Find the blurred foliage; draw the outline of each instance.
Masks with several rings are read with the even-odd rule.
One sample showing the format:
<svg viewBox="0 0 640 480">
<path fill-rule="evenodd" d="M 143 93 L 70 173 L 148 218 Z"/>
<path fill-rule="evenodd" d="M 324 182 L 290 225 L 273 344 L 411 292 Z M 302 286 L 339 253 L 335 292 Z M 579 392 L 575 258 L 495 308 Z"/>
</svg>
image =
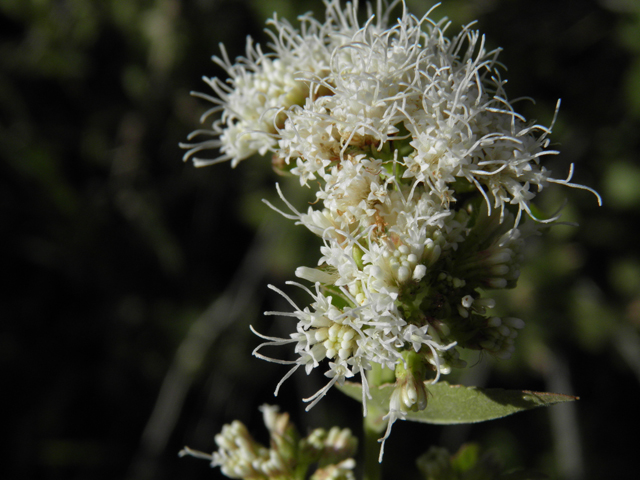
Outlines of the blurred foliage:
<svg viewBox="0 0 640 480">
<path fill-rule="evenodd" d="M 248 332 L 250 322 L 263 332 L 285 334 L 291 323 L 262 317 L 259 311 L 285 309 L 265 284 L 283 285 L 297 265 L 314 265 L 317 241 L 260 203 L 262 197 L 279 204 L 272 183 L 279 180 L 293 204 L 303 204 L 305 192 L 272 174 L 268 162 L 246 161 L 233 171 L 224 165 L 200 170 L 181 163 L 179 146 L 206 107 L 188 95 L 189 90 L 204 90 L 200 76 L 225 76 L 209 59 L 223 41 L 231 57 L 243 54 L 246 34 L 266 43 L 263 26 L 274 10 L 289 20 L 310 9 L 322 16 L 321 2 L 238 0 L 7 0 L 0 2 L 0 198 L 3 270 L 8 275 L 1 299 L 5 317 L 0 332 L 0 366 L 10 404 L 4 424 L 2 479 L 174 479 L 220 478 L 218 472 L 176 456 L 184 443 L 206 450 L 223 424 L 238 418 L 251 428 L 260 423 L 255 406 L 268 400 L 284 369 L 250 357 L 258 340 Z M 582 397 L 573 410 L 537 411 L 486 424 L 448 428 L 398 423 L 388 444 L 386 458 L 406 459 L 400 464 L 386 463 L 387 478 L 418 478 L 412 460 L 434 443 L 455 451 L 468 439 L 499 450 L 507 468 L 532 467 L 558 478 L 633 478 L 637 441 L 634 428 L 640 384 L 640 255 L 635 224 L 640 218 L 640 4 L 636 0 L 445 0 L 431 17 L 449 16 L 452 33 L 476 18 L 490 46 L 502 46 L 511 98 L 530 96 L 537 101 L 519 104 L 526 117 L 549 125 L 558 97 L 563 102 L 552 137 L 563 153 L 546 164 L 561 177 L 576 163 L 575 181 L 595 187 L 604 197 L 601 209 L 586 191 L 549 188 L 539 206 L 553 212 L 568 197 L 564 219 L 581 227 L 557 226 L 531 243 L 519 287 L 505 295 L 501 311 L 525 319 L 528 325 L 518 340 L 517 356 L 509 362 L 479 361 L 477 367 L 461 372 L 460 381 L 494 387 L 550 390 Z M 269 267 L 240 320 L 217 331 L 201 357 L 180 349 L 190 335 L 197 341 L 203 313 L 215 299 L 225 299 L 230 282 L 264 222 L 283 235 L 279 245 L 260 258 Z M 287 381 L 280 402 L 299 425 L 357 427 L 359 406 L 334 391 L 308 414 L 301 415 L 299 398 L 313 392 L 324 378 L 300 374 Z M 184 398 L 173 400 L 179 417 L 164 421 L 166 442 L 154 441 L 148 426 L 166 376 L 175 362 L 188 364 Z M 411 11 L 420 16 L 429 8 L 428 1 L 408 0 Z M 561 421 L 576 417 L 572 428 Z"/>
<path fill-rule="evenodd" d="M 418 458 L 416 462 L 424 480 L 543 480 L 547 477 L 536 472 L 519 470 L 502 473 L 502 467 L 499 460 L 490 452 L 482 452 L 479 445 L 471 443 L 462 445 L 456 454 L 452 455 L 445 449 L 440 447 L 432 447 Z"/>
</svg>

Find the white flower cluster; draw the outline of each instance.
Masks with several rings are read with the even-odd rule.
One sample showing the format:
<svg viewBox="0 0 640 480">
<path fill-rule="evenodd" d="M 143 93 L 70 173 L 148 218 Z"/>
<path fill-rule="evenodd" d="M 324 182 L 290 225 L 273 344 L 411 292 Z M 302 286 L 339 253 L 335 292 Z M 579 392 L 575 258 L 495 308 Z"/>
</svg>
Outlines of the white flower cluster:
<svg viewBox="0 0 640 480">
<path fill-rule="evenodd" d="M 191 456 L 210 461 L 211 467 L 219 467 L 224 475 L 230 478 L 249 480 L 257 480 L 303 478 L 314 480 L 355 480 L 353 473 L 355 462 L 352 457 L 357 449 L 357 440 L 348 429 L 331 428 L 328 432 L 321 428 L 313 430 L 308 436 L 302 439 L 286 413 L 280 413 L 277 406 L 263 405 L 261 409 L 264 422 L 270 434 L 270 449 L 264 446 L 254 440 L 243 423 L 236 420 L 229 424 L 223 426 L 222 432 L 214 437 L 219 450 L 210 454 L 184 447 L 179 456 Z M 311 467 L 316 467 L 315 471 L 310 477 L 306 475 Z"/>
<path fill-rule="evenodd" d="M 468 27 L 451 39 L 445 36 L 446 22 L 413 17 L 401 2 L 402 14 L 394 24 L 388 20 L 397 2 L 386 8 L 378 1 L 375 16 L 368 5 L 369 20 L 359 23 L 357 1 L 342 8 L 338 0 L 326 1 L 326 21 L 322 24 L 309 15 L 301 16 L 298 30 L 277 18 L 271 21 L 271 54 L 248 42 L 246 57 L 232 64 L 225 54 L 216 61 L 227 70 L 231 80 L 206 79 L 219 98 L 201 95 L 216 105 L 209 113 L 223 112 L 210 129 L 193 132 L 213 136 L 212 140 L 183 145 L 198 166 L 231 160 L 233 167 L 250 155 L 271 153 L 276 167 L 297 177 L 301 185 L 316 189 L 317 203 L 301 213 L 279 193 L 290 212 L 281 212 L 323 239 L 317 267 L 299 267 L 295 275 L 314 284 L 312 288 L 292 282 L 309 293 L 313 302 L 301 309 L 284 292 L 272 287 L 290 302 L 294 312 L 267 312 L 297 318 L 297 330 L 288 340 L 259 335 L 266 340 L 254 353 L 261 358 L 262 347 L 292 343 L 298 356 L 293 365 L 283 381 L 302 365 L 308 372 L 327 362 L 328 385 L 306 400 L 313 406 L 333 384 L 361 373 L 364 397 L 368 395 L 366 372 L 375 364 L 394 370 L 405 363 L 406 352 L 415 352 L 435 374 L 433 380 L 462 364 L 458 348 L 482 349 L 504 359 L 513 351 L 513 340 L 524 324 L 520 319 L 492 317 L 488 311 L 494 303 L 482 290 L 513 287 L 518 277 L 519 252 L 525 237 L 536 231 L 536 224 L 557 220 L 535 218 L 530 206 L 534 195 L 550 182 L 594 191 L 566 179 L 554 179 L 540 161 L 543 156 L 558 153 L 547 148 L 549 128 L 527 122 L 509 103 L 497 67 L 498 50 L 488 51 L 480 34 Z M 395 401 L 399 409 L 424 408 L 426 401 L 400 401 L 400 391 Z M 223 155 L 211 160 L 195 158 L 200 151 L 218 147 Z"/>
</svg>

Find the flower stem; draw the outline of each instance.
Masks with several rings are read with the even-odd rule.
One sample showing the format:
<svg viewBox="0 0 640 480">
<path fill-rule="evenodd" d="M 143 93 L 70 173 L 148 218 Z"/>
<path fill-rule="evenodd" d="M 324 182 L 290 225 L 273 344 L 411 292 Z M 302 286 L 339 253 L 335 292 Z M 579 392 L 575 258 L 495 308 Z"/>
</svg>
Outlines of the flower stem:
<svg viewBox="0 0 640 480">
<path fill-rule="evenodd" d="M 375 428 L 369 425 L 369 416 L 372 412 L 370 411 L 368 416 L 364 420 L 364 469 L 363 480 L 381 480 L 381 465 L 378 461 L 378 457 L 380 445 L 378 439 L 381 433 Z"/>
<path fill-rule="evenodd" d="M 382 420 L 386 412 L 381 411 L 378 407 L 367 401 L 367 416 L 363 419 L 364 441 L 364 467 L 363 480 L 381 480 L 381 465 L 378 460 L 380 449 L 380 445 L 378 441 L 386 427 L 386 421 Z M 384 369 L 378 364 L 374 363 L 371 370 L 367 374 L 368 383 L 370 388 L 374 388 L 386 383 L 393 382 L 395 378 L 394 372 L 388 369 Z"/>
</svg>

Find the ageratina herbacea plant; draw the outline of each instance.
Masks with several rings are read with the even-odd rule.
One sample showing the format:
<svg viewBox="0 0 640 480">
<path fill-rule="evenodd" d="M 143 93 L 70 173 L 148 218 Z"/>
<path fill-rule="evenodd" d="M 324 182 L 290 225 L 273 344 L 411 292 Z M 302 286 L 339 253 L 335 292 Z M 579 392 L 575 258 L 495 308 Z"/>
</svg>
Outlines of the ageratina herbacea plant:
<svg viewBox="0 0 640 480">
<path fill-rule="evenodd" d="M 268 205 L 322 239 L 317 266 L 300 266 L 294 273 L 301 280 L 287 283 L 308 293 L 309 305 L 298 305 L 283 290 L 269 286 L 287 300 L 292 310 L 265 314 L 292 317 L 298 324 L 289 338 L 274 338 L 255 332 L 264 342 L 253 351 L 255 357 L 291 366 L 275 390 L 301 366 L 308 375 L 318 367 L 328 379 L 326 385 L 304 400 L 311 409 L 334 385 L 363 403 L 364 436 L 380 438 L 379 452 L 365 452 L 364 478 L 378 478 L 385 443 L 396 419 L 436 423 L 462 423 L 493 419 L 508 414 L 497 393 L 489 397 L 470 387 L 450 386 L 440 379 L 454 369 L 466 367 L 459 353 L 466 348 L 504 359 L 511 357 L 523 319 L 493 316 L 492 291 L 516 286 L 523 243 L 546 225 L 557 223 L 559 215 L 543 218 L 531 204 L 537 193 L 551 183 L 596 192 L 571 181 L 573 166 L 565 178 L 556 178 L 543 165 L 545 156 L 559 153 L 549 148 L 551 128 L 532 123 L 516 112 L 506 96 L 497 50 L 487 50 L 483 36 L 469 26 L 453 37 L 445 36 L 448 21 L 410 15 L 404 2 L 370 5 L 361 13 L 357 2 L 327 1 L 324 23 L 307 13 L 299 18 L 297 27 L 276 16 L 268 22 L 270 41 L 265 50 L 248 39 L 245 56 L 231 62 L 223 46 L 214 61 L 226 70 L 229 79 L 203 78 L 214 94 L 194 94 L 214 104 L 201 120 L 214 119 L 209 128 L 191 133 L 184 158 L 199 167 L 230 161 L 233 168 L 254 155 L 269 156 L 275 169 L 296 178 L 301 186 L 315 191 L 316 202 L 305 210 L 289 203 L 276 183 L 282 206 Z M 240 421 L 234 421 L 215 437 L 219 450 L 210 456 L 187 448 L 182 453 L 205 457 L 232 479 L 354 479 L 356 440 L 347 429 L 316 430 L 302 439 L 287 417 L 272 406 L 261 407 L 271 436 L 270 449 L 255 442 Z M 435 449 L 418 463 L 425 478 L 443 478 L 456 460 Z M 502 391 L 519 399 L 517 410 L 574 399 L 559 395 Z M 273 359 L 261 352 L 268 346 L 291 346 L 296 360 Z M 484 478 L 498 478 L 496 471 L 477 461 Z M 395 6 L 401 11 L 396 21 L 390 17 Z M 214 150 L 214 158 L 206 159 L 199 155 Z M 468 413 L 469 400 L 479 407 Z"/>
</svg>

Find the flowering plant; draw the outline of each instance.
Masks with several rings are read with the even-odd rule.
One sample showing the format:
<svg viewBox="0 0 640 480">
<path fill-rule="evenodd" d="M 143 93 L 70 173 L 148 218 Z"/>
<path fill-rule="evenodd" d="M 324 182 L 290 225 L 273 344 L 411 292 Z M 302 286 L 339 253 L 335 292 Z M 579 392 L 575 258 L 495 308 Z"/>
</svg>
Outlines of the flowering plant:
<svg viewBox="0 0 640 480">
<path fill-rule="evenodd" d="M 300 266 L 294 273 L 302 282 L 288 282 L 309 294 L 311 304 L 300 307 L 282 289 L 270 286 L 291 304 L 292 312 L 265 312 L 296 319 L 296 331 L 284 339 L 253 332 L 265 341 L 254 350 L 255 357 L 291 366 L 275 390 L 301 366 L 308 374 L 321 367 L 329 382 L 305 400 L 311 409 L 334 385 L 362 402 L 366 436 L 380 436 L 379 462 L 394 422 L 399 419 L 438 423 L 460 423 L 487 420 L 528 408 L 572 399 L 559 395 L 510 392 L 479 398 L 480 390 L 439 383 L 440 377 L 466 365 L 460 354 L 463 349 L 479 350 L 506 360 L 514 350 L 514 341 L 525 322 L 518 318 L 493 316 L 491 291 L 516 286 L 523 243 L 543 226 L 558 221 L 558 214 L 545 218 L 531 203 L 537 193 L 552 183 L 595 191 L 571 182 L 573 167 L 566 178 L 555 178 L 541 163 L 544 156 L 559 153 L 549 148 L 551 128 L 532 123 L 516 112 L 506 94 L 497 59 L 500 50 L 486 50 L 484 38 L 469 25 L 451 39 L 444 35 L 449 23 L 411 15 L 403 2 L 367 5 L 367 21 L 360 23 L 358 2 L 341 6 L 339 0 L 327 1 L 324 24 L 308 14 L 301 17 L 299 28 L 275 16 L 269 23 L 270 54 L 248 39 L 245 56 L 232 63 L 225 51 L 213 60 L 225 69 L 230 79 L 204 78 L 216 95 L 196 94 L 214 104 L 201 120 L 218 113 L 210 128 L 191 133 L 184 158 L 200 166 L 229 161 L 233 167 L 253 155 L 270 155 L 277 172 L 298 178 L 300 185 L 315 190 L 316 203 L 303 212 L 290 203 L 275 184 L 284 207 L 267 205 L 322 238 L 317 266 Z M 290 425 L 271 407 L 264 407 L 266 424 L 272 435 L 272 449 L 258 446 L 239 423 L 231 424 L 215 439 L 221 450 L 208 458 L 231 478 L 304 478 L 311 462 L 302 460 L 305 449 L 297 435 L 284 433 Z M 351 478 L 353 442 L 350 447 L 322 467 L 313 478 Z M 265 355 L 263 348 L 292 344 L 297 358 L 285 361 Z M 477 405 L 487 404 L 480 414 L 465 411 L 470 394 Z M 220 150 L 219 157 L 201 159 L 201 151 Z M 508 412 L 499 395 L 515 395 Z M 400 4 L 402 11 L 396 22 L 390 21 L 392 9 Z M 367 462 L 365 477 L 377 476 Z"/>
</svg>

